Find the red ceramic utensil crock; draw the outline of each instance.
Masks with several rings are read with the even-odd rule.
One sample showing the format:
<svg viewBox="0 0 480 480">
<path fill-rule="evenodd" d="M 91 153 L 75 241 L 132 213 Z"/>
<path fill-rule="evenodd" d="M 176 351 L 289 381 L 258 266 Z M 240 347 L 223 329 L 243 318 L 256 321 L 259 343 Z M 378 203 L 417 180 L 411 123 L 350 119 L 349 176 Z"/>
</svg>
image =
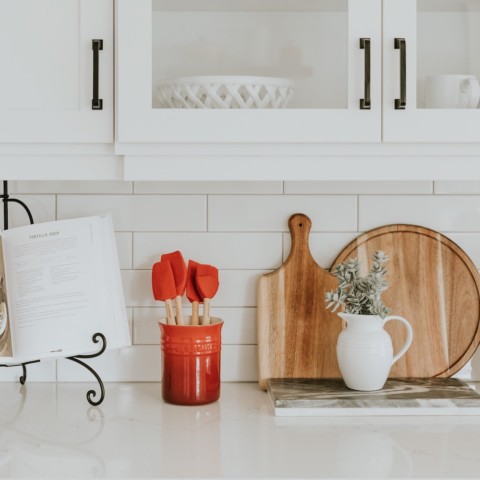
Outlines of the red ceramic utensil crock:
<svg viewBox="0 0 480 480">
<path fill-rule="evenodd" d="M 176 291 L 175 301 L 176 307 L 176 316 L 178 325 L 183 325 L 184 323 L 181 298 L 185 291 L 187 279 L 187 267 L 180 251 L 179 251 L 161 255 L 161 261 L 169 261 L 171 265 L 175 283 Z"/>
<path fill-rule="evenodd" d="M 173 312 L 173 307 L 171 301 L 176 295 L 176 290 L 173 272 L 169 261 L 162 261 L 154 264 L 152 268 L 152 289 L 155 300 L 165 301 L 166 304 L 167 318 L 168 323 L 175 324 L 175 318 Z"/>
<path fill-rule="evenodd" d="M 188 265 L 186 287 L 186 295 L 188 299 L 192 304 L 192 325 L 199 325 L 199 302 L 201 302 L 201 298 L 197 290 L 196 285 L 196 274 L 197 268 L 200 264 L 194 261 L 189 260 Z"/>
<path fill-rule="evenodd" d="M 209 265 L 198 265 L 195 278 L 197 290 L 204 304 L 204 310 L 203 321 L 202 323 L 206 325 L 210 323 L 210 302 L 217 292 L 219 287 L 219 279 L 218 270 L 216 267 Z"/>
<path fill-rule="evenodd" d="M 212 318 L 213 322 L 209 325 L 189 325 L 177 326 L 159 322 L 161 333 L 161 342 L 163 369 L 162 378 L 162 398 L 169 403 L 181 405 L 200 405 L 214 402 L 220 398 L 221 335 L 221 330 L 224 322 L 218 318 Z M 187 324 L 189 319 L 185 318 Z"/>
</svg>

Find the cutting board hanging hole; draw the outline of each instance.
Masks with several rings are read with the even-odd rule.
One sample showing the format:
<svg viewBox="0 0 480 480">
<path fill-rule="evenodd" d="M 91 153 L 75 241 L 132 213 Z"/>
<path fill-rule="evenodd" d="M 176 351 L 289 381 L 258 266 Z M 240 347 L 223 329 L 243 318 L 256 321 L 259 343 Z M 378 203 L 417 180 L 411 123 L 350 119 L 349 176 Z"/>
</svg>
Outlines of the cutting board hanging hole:
<svg viewBox="0 0 480 480">
<path fill-rule="evenodd" d="M 309 245 L 309 235 L 311 227 L 311 221 L 308 216 L 298 213 L 291 216 L 289 220 L 289 227 L 292 240 L 292 244 L 289 258 L 301 256 L 306 256 L 311 257 Z"/>
</svg>

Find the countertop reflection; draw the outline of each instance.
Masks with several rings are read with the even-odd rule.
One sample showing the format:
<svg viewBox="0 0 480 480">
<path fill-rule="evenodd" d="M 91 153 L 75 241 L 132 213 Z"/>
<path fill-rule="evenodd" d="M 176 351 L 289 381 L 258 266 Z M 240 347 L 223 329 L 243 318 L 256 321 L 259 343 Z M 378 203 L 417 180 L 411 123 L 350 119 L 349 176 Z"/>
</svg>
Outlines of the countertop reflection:
<svg viewBox="0 0 480 480">
<path fill-rule="evenodd" d="M 84 398 L 88 385 L 75 383 L 64 384 L 32 383 L 23 387 L 17 384 L 3 383 L 0 388 L 0 478 L 309 478 L 480 478 L 480 417 L 410 417 L 278 418 L 273 416 L 267 395 L 252 383 L 223 384 L 220 402 L 200 407 L 183 407 L 165 404 L 161 399 L 160 385 L 155 383 L 106 384 L 106 399 L 100 407 L 90 407 Z"/>
</svg>

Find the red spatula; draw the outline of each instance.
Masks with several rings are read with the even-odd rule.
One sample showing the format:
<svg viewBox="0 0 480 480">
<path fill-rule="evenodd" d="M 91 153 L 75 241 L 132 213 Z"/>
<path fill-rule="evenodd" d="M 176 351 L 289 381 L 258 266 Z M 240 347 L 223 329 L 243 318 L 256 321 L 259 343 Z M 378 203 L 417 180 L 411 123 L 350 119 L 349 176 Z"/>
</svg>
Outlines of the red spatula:
<svg viewBox="0 0 480 480">
<path fill-rule="evenodd" d="M 175 302 L 176 308 L 176 319 L 179 326 L 184 324 L 181 299 L 185 291 L 187 280 L 187 267 L 180 251 L 176 251 L 161 256 L 161 261 L 169 261 L 172 269 L 176 290 Z"/>
<path fill-rule="evenodd" d="M 201 302 L 201 298 L 197 290 L 196 283 L 196 278 L 197 268 L 200 264 L 189 259 L 187 274 L 186 291 L 186 295 L 188 299 L 192 304 L 192 325 L 199 325 L 199 302 Z"/>
<path fill-rule="evenodd" d="M 198 265 L 196 273 L 196 284 L 197 290 L 204 304 L 203 325 L 210 324 L 210 302 L 217 292 L 219 287 L 218 269 L 216 267 L 209 265 Z"/>
<path fill-rule="evenodd" d="M 164 301 L 166 305 L 166 311 L 167 323 L 173 325 L 175 324 L 175 320 L 173 312 L 172 298 L 176 297 L 176 289 L 173 271 L 169 261 L 162 261 L 154 264 L 152 268 L 152 289 L 155 300 Z"/>
</svg>

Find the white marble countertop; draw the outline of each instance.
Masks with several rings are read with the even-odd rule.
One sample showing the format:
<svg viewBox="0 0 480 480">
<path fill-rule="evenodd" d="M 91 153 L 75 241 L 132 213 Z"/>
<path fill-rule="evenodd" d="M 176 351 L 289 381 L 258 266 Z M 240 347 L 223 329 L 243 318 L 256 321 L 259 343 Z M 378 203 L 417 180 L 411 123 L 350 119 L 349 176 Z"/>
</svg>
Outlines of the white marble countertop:
<svg viewBox="0 0 480 480">
<path fill-rule="evenodd" d="M 336 478 L 480 478 L 480 417 L 421 417 L 281 418 L 273 416 L 267 394 L 251 383 L 223 384 L 220 402 L 200 407 L 182 407 L 165 404 L 161 401 L 160 384 L 106 384 L 106 399 L 100 407 L 89 407 L 84 396 L 90 384 L 32 383 L 22 387 L 18 384 L 0 384 L 0 478 Z"/>
</svg>

